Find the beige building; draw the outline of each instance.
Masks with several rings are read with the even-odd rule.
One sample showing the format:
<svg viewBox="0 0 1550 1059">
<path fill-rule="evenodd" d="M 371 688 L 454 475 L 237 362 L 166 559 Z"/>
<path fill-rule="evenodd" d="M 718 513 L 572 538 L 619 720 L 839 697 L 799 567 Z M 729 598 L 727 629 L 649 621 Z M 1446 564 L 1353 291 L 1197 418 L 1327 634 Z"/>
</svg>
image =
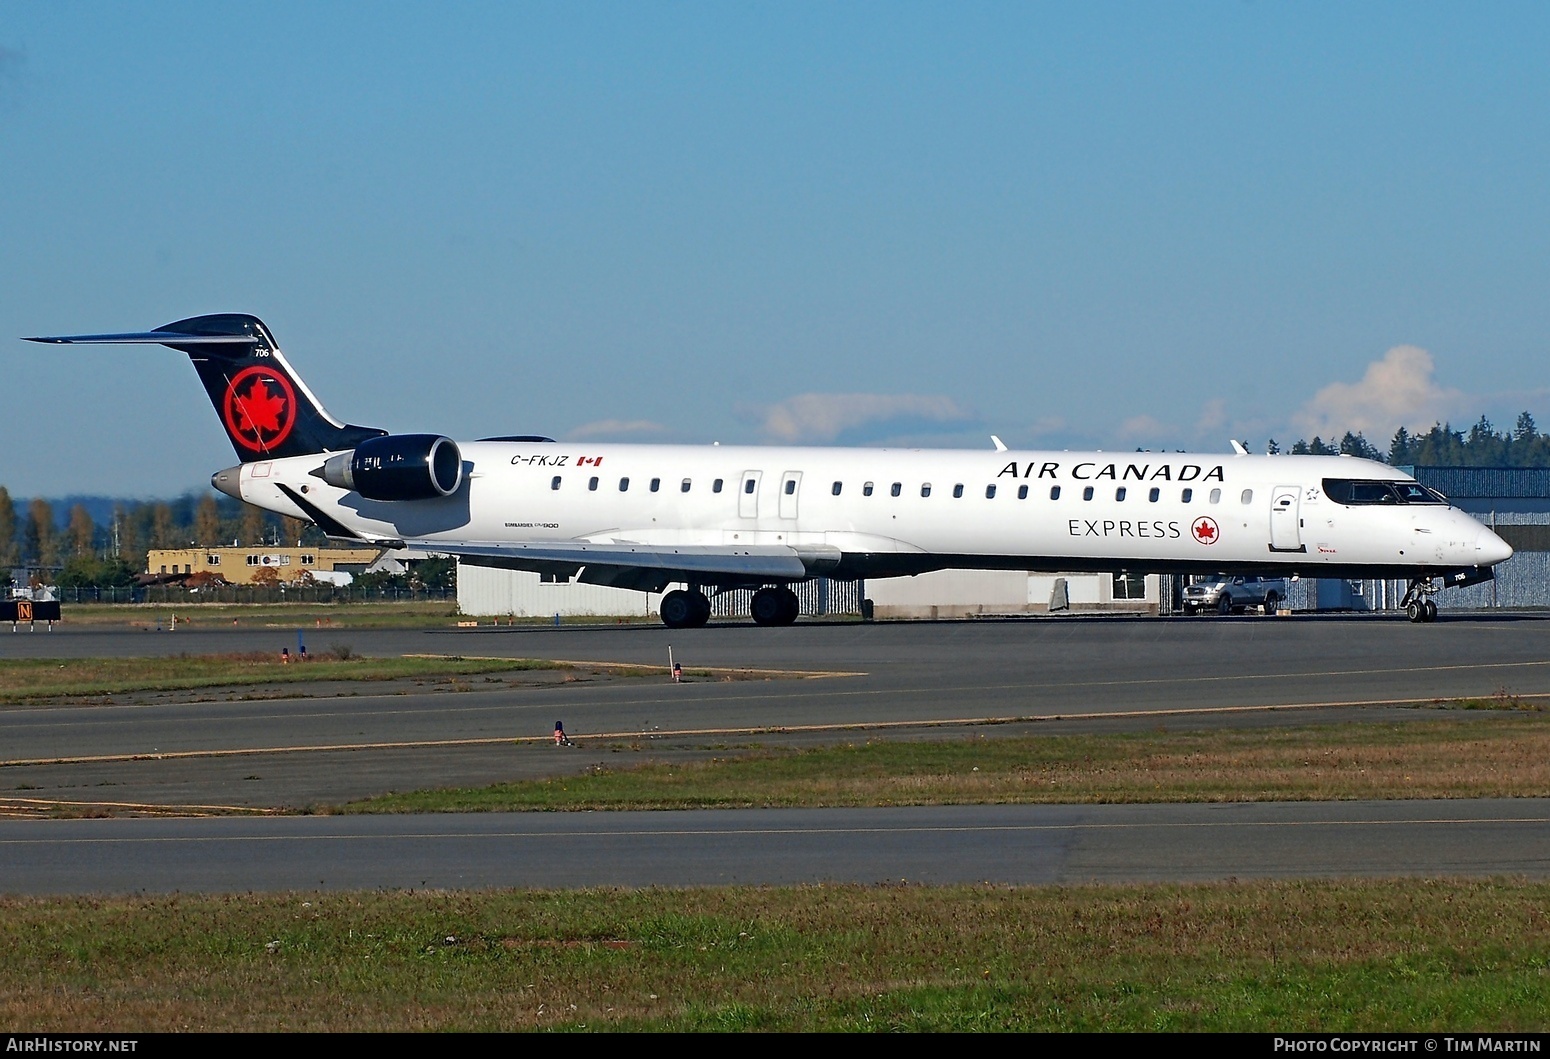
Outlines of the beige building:
<svg viewBox="0 0 1550 1059">
<path fill-rule="evenodd" d="M 374 548 L 321 548 L 266 546 L 169 549 L 153 549 L 148 552 L 147 573 L 156 577 L 201 574 L 218 575 L 231 584 L 251 584 L 262 570 L 277 570 L 280 582 L 302 581 L 304 574 L 339 571 L 358 574 L 379 557 L 381 550 Z"/>
</svg>

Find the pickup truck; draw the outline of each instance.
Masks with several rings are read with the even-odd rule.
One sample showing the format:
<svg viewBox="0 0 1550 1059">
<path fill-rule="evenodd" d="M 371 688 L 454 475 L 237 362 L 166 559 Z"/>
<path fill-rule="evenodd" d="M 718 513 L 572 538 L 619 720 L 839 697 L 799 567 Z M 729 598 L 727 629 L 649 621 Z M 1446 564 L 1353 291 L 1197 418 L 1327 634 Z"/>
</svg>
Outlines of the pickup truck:
<svg viewBox="0 0 1550 1059">
<path fill-rule="evenodd" d="M 1213 578 L 1207 578 L 1185 587 L 1183 595 L 1183 606 L 1185 614 L 1194 615 L 1210 610 L 1224 616 L 1236 611 L 1241 612 L 1253 607 L 1262 607 L 1265 614 L 1273 614 L 1288 592 L 1286 579 L 1221 575 Z"/>
</svg>

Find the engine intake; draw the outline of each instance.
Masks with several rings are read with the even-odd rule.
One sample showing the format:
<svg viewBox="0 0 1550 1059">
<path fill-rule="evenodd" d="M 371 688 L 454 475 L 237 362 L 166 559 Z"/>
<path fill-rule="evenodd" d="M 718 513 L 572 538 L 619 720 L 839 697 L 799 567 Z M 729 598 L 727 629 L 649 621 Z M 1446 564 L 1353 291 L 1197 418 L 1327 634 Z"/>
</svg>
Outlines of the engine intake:
<svg viewBox="0 0 1550 1059">
<path fill-rule="evenodd" d="M 452 495 L 462 483 L 462 455 L 453 440 L 437 435 L 412 434 L 383 436 L 364 441 L 353 450 L 335 455 L 325 462 L 320 475 L 325 482 L 338 488 L 355 491 L 367 499 L 389 501 L 432 499 Z"/>
</svg>

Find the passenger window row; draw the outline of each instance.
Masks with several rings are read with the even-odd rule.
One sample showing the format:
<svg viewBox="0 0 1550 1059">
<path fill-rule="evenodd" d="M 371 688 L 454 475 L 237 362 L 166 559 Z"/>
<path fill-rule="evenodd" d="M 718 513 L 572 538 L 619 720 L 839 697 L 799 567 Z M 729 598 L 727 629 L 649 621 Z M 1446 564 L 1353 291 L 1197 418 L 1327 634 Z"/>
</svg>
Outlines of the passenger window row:
<svg viewBox="0 0 1550 1059">
<path fill-rule="evenodd" d="M 797 480 L 789 477 L 782 486 L 787 496 L 796 494 Z M 1126 486 L 1115 488 L 1114 501 L 1123 503 L 1129 494 Z M 1208 502 L 1213 505 L 1221 503 L 1222 489 L 1214 488 L 1209 493 Z M 1148 501 L 1154 503 L 1161 501 L 1161 489 L 1153 486 L 1147 493 Z M 1183 488 L 1180 494 L 1180 502 L 1186 504 L 1193 502 L 1193 488 Z M 1250 505 L 1253 500 L 1253 489 L 1244 489 L 1240 495 L 1242 505 Z M 1085 486 L 1082 492 L 1083 501 L 1092 501 L 1096 494 L 1094 486 Z M 744 483 L 744 493 L 755 493 L 758 481 L 749 477 Z M 1059 500 L 1062 493 L 1061 485 L 1052 485 L 1049 490 L 1049 500 Z M 1020 484 L 1016 495 L 1019 500 L 1027 499 L 1030 492 L 1028 484 Z M 997 484 L 985 486 L 985 499 L 994 499 L 997 495 Z M 902 496 L 903 484 L 895 481 L 890 488 L 890 496 Z M 680 493 L 690 493 L 693 479 L 683 478 L 680 485 Z M 874 494 L 874 482 L 868 481 L 863 484 L 862 495 L 869 497 Z M 831 488 L 831 496 L 842 496 L 843 482 L 834 481 Z M 588 479 L 588 491 L 598 491 L 601 479 L 595 476 Z M 631 478 L 621 477 L 618 482 L 619 492 L 628 492 Z M 953 498 L 963 498 L 966 487 L 960 483 L 953 486 Z M 931 497 L 932 483 L 923 483 L 920 488 L 920 497 Z M 724 479 L 718 478 L 712 482 L 712 493 L 723 492 Z M 551 490 L 559 491 L 564 477 L 557 475 L 551 479 Z M 654 493 L 660 491 L 661 478 L 652 478 L 648 489 Z M 1343 499 L 1343 503 L 1379 502 L 1402 503 L 1406 500 L 1373 501 Z M 1429 498 L 1421 501 L 1411 500 L 1407 502 L 1438 502 Z"/>
</svg>

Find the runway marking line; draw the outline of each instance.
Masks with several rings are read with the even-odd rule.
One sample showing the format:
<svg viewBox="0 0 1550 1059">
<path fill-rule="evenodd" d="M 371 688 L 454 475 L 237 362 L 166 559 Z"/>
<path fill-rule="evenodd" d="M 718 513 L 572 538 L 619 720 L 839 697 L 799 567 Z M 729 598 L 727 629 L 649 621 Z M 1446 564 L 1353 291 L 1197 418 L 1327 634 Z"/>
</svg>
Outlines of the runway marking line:
<svg viewBox="0 0 1550 1059">
<path fill-rule="evenodd" d="M 1036 715 L 859 722 L 803 725 L 776 725 L 590 733 L 570 732 L 572 740 L 629 740 L 741 735 L 763 735 L 953 727 L 999 726 L 1077 720 L 1124 719 L 1388 706 L 1418 706 L 1455 700 L 1402 699 L 1313 702 L 1248 706 L 1175 708 L 1154 710 L 1106 711 Z M 451 739 L 212 749 L 0 760 L 0 768 L 251 756 L 296 753 L 439 748 L 553 743 L 552 734 Z M 1550 699 L 1550 692 L 1515 695 L 1516 699 Z"/>
<path fill-rule="evenodd" d="M 706 837 L 809 835 L 932 834 L 1048 832 L 1083 830 L 1158 830 L 1238 828 L 1391 827 L 1454 825 L 1550 825 L 1550 815 L 1545 817 L 1382 819 L 1272 821 L 1268 820 L 1176 822 L 1091 822 L 955 826 L 937 825 L 914 825 L 898 827 L 835 827 L 745 828 L 519 831 L 497 831 L 462 833 L 410 832 L 395 834 L 310 834 L 276 835 L 99 837 L 71 839 L 78 842 L 128 844 L 170 843 L 191 844 L 230 842 L 285 842 L 354 841 L 534 839 Z M 0 846 L 47 844 L 58 838 L 0 838 Z M 317 817 L 331 822 L 342 817 Z"/>
<path fill-rule="evenodd" d="M 1347 676 L 1381 676 L 1391 674 L 1550 666 L 1550 660 L 1536 661 L 1332 671 L 1314 674 L 1298 673 L 1272 673 L 1098 681 L 1070 681 L 1051 683 L 1022 683 L 979 685 L 951 685 L 920 687 L 885 688 L 824 692 L 831 698 L 957 694 L 993 691 L 1030 691 L 1172 684 L 1211 683 L 1255 680 L 1276 681 Z M 440 704 L 433 708 L 436 713 L 467 713 L 518 708 L 546 709 L 556 703 L 547 700 L 528 702 L 515 706 L 509 704 L 467 707 L 450 707 Z M 1332 705 L 1382 705 L 1455 701 L 1466 696 L 1454 695 L 1428 699 L 1372 700 L 1362 703 L 1340 703 Z M 737 696 L 738 703 L 811 697 L 811 692 L 796 694 L 783 692 Z M 33 714 L 97 710 L 103 707 L 70 704 L 28 708 Z M 112 709 L 159 709 L 187 703 L 139 703 L 113 706 Z M 287 698 L 266 698 L 260 701 L 267 703 L 309 702 L 322 700 L 312 695 Z M 418 709 L 370 710 L 369 715 L 411 715 L 428 711 Z M 836 671 L 832 673 L 816 671 L 804 675 L 817 676 L 869 676 L 869 673 Z M 660 697 L 647 700 L 637 700 L 631 705 L 644 706 L 672 703 L 679 700 Z M 593 699 L 567 702 L 569 706 L 614 705 L 612 701 Z M 535 699 L 562 686 L 537 687 L 527 690 Z M 637 667 L 634 663 L 607 663 L 581 662 L 568 664 Z M 1515 698 L 1526 699 L 1546 697 L 1546 693 L 1519 693 Z M 460 656 L 480 661 L 492 657 L 498 660 L 508 660 L 501 656 Z M 741 672 L 798 673 L 805 671 L 742 670 Z M 310 717 L 339 715 L 331 711 L 305 714 Z M 1289 704 L 1283 708 L 1326 705 L 1327 704 Z M 224 704 L 229 705 L 255 701 L 238 699 Z M 1265 707 L 1222 707 L 1229 710 Z M 420 655 L 415 657 L 458 657 L 441 655 Z M 0 768 L 13 763 L 0 760 Z M 1086 715 L 1068 713 L 1067 717 L 1081 717 Z M 353 695 L 326 698 L 358 698 Z M 361 716 L 360 711 L 351 711 L 351 716 Z M 1105 716 L 1128 716 L 1121 712 Z M 255 716 L 261 717 L 282 715 L 259 714 Z M 295 718 L 293 714 L 284 714 L 287 719 Z M 393 693 L 392 697 L 401 697 L 401 693 Z M 1481 692 L 1481 697 L 1491 693 Z"/>
<path fill-rule="evenodd" d="M 776 678 L 816 679 L 865 676 L 866 672 L 842 671 L 815 671 L 735 667 L 722 667 L 695 665 L 692 670 L 714 674 L 730 674 Z M 588 667 L 608 669 L 629 669 L 644 670 L 670 677 L 672 671 L 666 666 L 649 663 L 552 659 L 541 659 L 556 666 Z M 517 662 L 525 659 L 502 656 L 482 656 L 459 654 L 410 653 L 401 657 L 442 660 L 505 661 Z"/>
<path fill-rule="evenodd" d="M 59 808 L 80 809 L 125 809 L 162 815 L 192 816 L 226 814 L 269 816 L 278 815 L 283 811 L 268 807 L 189 804 L 161 804 L 108 801 L 77 801 L 65 799 L 43 799 L 0 795 L 0 816 L 35 818 L 39 813 Z"/>
</svg>

